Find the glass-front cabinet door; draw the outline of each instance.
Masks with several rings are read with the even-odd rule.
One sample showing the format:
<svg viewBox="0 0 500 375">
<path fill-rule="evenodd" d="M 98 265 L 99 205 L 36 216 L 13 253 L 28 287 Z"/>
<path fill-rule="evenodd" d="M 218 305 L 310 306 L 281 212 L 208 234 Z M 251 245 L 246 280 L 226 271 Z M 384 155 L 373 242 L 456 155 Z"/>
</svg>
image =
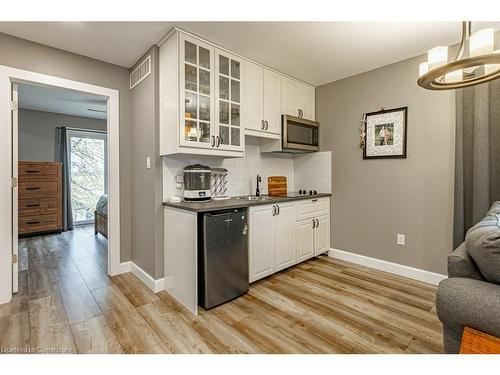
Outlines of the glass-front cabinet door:
<svg viewBox="0 0 500 375">
<path fill-rule="evenodd" d="M 244 146 L 244 137 L 243 130 L 240 125 L 241 124 L 242 82 L 242 77 L 243 61 L 239 58 L 221 50 L 215 49 L 216 93 L 215 108 L 216 112 L 216 120 L 218 131 L 216 135 L 216 147 L 220 149 L 231 150 L 243 150 Z"/>
<path fill-rule="evenodd" d="M 208 148 L 215 146 L 215 132 L 214 128 L 215 120 L 214 112 L 212 107 L 214 95 L 214 78 L 212 73 L 214 70 L 214 48 L 210 45 L 181 33 L 180 38 L 180 52 L 179 56 L 180 64 L 180 127 L 180 145 L 185 146 Z"/>
</svg>

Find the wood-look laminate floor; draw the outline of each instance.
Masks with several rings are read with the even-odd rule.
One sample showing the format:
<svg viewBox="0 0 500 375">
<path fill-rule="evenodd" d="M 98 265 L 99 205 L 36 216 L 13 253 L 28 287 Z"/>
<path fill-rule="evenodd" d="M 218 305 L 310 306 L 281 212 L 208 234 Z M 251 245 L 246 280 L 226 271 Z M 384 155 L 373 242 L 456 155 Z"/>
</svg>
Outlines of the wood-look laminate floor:
<svg viewBox="0 0 500 375">
<path fill-rule="evenodd" d="M 88 227 L 57 235 L 25 239 L 20 242 L 20 291 L 9 304 L 0 305 L 0 352 L 89 353 L 440 353 L 442 349 L 442 328 L 434 309 L 436 288 L 430 285 L 322 256 L 288 269 L 251 285 L 249 294 L 194 317 L 165 292 L 154 294 L 131 273 L 109 278 L 106 274 L 106 239 L 94 236 L 92 227 Z"/>
</svg>

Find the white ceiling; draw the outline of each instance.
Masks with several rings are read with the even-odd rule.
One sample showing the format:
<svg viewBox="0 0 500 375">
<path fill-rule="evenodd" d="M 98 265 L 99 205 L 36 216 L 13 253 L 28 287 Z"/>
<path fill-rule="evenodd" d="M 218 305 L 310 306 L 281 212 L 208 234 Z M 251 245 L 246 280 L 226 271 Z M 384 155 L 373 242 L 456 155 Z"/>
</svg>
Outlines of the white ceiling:
<svg viewBox="0 0 500 375">
<path fill-rule="evenodd" d="M 312 84 L 319 85 L 357 74 L 419 55 L 438 44 L 453 44 L 459 42 L 461 29 L 460 22 L 35 22 L 0 22 L 0 32 L 9 34 L 125 67 L 131 67 L 150 46 L 158 42 L 173 26 L 177 26 L 257 61 Z M 490 26 L 500 30 L 500 23 L 475 22 L 472 30 Z"/>
<path fill-rule="evenodd" d="M 71 90 L 51 87 L 28 84 L 19 84 L 19 91 L 18 99 L 20 108 L 78 116 L 100 119 L 107 119 L 107 101 L 105 97 L 95 95 Z"/>
</svg>

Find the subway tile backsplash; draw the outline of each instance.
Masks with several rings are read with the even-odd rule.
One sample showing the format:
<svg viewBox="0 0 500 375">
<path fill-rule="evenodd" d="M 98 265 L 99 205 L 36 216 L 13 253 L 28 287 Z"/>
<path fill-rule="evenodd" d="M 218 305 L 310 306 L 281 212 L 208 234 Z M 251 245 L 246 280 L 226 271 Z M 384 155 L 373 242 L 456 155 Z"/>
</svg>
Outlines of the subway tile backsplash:
<svg viewBox="0 0 500 375">
<path fill-rule="evenodd" d="M 261 194 L 267 194 L 267 177 L 275 175 L 286 176 L 288 181 L 288 191 L 298 191 L 299 189 L 318 190 L 318 192 L 331 192 L 331 152 L 320 152 L 295 156 L 288 154 L 261 154 L 258 138 L 246 137 L 245 158 L 222 159 L 204 156 L 182 155 L 163 157 L 163 196 L 166 201 L 170 196 L 178 194 L 182 195 L 182 190 L 176 190 L 176 175 L 183 175 L 183 168 L 188 165 L 198 163 L 212 167 L 226 168 L 228 172 L 228 189 L 226 194 L 231 196 L 255 194 L 257 173 L 262 176 Z"/>
</svg>

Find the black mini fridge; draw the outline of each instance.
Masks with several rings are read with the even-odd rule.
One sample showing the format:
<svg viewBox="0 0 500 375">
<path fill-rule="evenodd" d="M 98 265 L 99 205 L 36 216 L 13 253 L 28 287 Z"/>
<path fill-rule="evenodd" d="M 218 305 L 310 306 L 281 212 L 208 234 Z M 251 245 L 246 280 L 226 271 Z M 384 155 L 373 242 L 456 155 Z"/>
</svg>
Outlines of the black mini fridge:
<svg viewBox="0 0 500 375">
<path fill-rule="evenodd" d="M 212 212 L 203 214 L 202 224 L 199 247 L 199 303 L 204 309 L 209 309 L 233 299 L 247 292 L 249 288 L 248 247 L 248 227 L 247 218 L 248 210 L 244 208 Z"/>
</svg>

